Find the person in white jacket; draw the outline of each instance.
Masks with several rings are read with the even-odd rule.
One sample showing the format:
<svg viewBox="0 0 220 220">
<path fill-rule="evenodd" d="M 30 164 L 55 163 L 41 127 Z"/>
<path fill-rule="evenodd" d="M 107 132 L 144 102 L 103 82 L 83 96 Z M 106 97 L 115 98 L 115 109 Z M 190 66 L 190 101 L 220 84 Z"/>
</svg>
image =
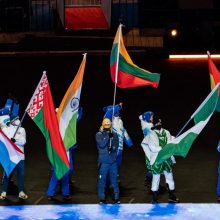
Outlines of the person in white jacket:
<svg viewBox="0 0 220 220">
<path fill-rule="evenodd" d="M 119 171 L 122 164 L 122 158 L 124 146 L 124 142 L 129 148 L 132 147 L 133 147 L 133 142 L 123 124 L 123 122 L 120 116 L 120 112 L 122 108 L 123 103 L 120 103 L 114 106 L 111 105 L 103 108 L 103 110 L 105 113 L 104 118 L 108 118 L 112 121 L 113 119 L 112 126 L 112 130 L 116 133 L 117 133 L 119 140 L 119 145 L 117 155 L 117 163 Z"/>
<path fill-rule="evenodd" d="M 174 203 L 175 203 L 179 202 L 179 200 L 175 195 L 174 193 L 175 189 L 175 184 L 174 182 L 172 169 L 174 162 L 173 158 L 170 158 L 160 164 L 156 164 L 154 163 L 160 150 L 169 142 L 171 141 L 172 137 L 169 131 L 163 128 L 162 127 L 162 123 L 160 118 L 154 116 L 153 125 L 154 123 L 154 125 L 149 132 L 149 134 L 145 136 L 141 144 L 144 151 L 147 159 L 149 160 L 148 167 L 149 172 L 151 172 L 153 176 L 151 188 L 153 195 L 152 203 L 157 203 L 158 201 L 158 192 L 161 174 L 164 174 L 167 186 L 169 193 L 169 197 L 168 201 Z"/>
<path fill-rule="evenodd" d="M 154 113 L 152 111 L 148 111 L 146 112 L 145 112 L 139 116 L 140 122 L 141 122 L 141 126 L 143 133 L 144 137 L 145 137 L 150 133 L 151 129 L 153 126 L 153 119 Z M 152 173 L 147 169 L 145 176 L 145 186 L 149 189 L 150 189 L 152 181 Z M 146 167 L 148 167 L 149 161 L 147 157 L 145 155 Z"/>
<path fill-rule="evenodd" d="M 16 115 L 12 115 L 10 118 L 8 114 L 4 116 L 4 123 L 1 123 L 1 128 L 5 135 L 14 142 L 21 151 L 24 152 L 24 146 L 26 143 L 26 133 L 24 128 L 22 127 L 17 128 L 20 123 L 19 117 Z M 17 172 L 17 178 L 18 190 L 19 192 L 18 197 L 21 199 L 27 199 L 28 197 L 24 192 L 24 165 L 25 155 L 24 158 L 16 165 L 15 169 Z M 4 172 L 3 179 L 2 188 L 2 192 L 0 196 L 0 199 L 3 200 L 7 197 L 8 186 L 10 178 L 10 176 L 8 177 Z M 16 131 L 16 135 L 14 137 L 14 135 Z"/>
</svg>

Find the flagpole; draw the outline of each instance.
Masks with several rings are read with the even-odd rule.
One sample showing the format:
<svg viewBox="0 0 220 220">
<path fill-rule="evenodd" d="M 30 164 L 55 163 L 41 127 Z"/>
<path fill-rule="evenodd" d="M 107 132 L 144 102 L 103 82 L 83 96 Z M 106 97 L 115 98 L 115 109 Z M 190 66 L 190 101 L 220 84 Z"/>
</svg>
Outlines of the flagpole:
<svg viewBox="0 0 220 220">
<path fill-rule="evenodd" d="M 120 24 L 119 26 L 119 30 L 118 45 L 117 56 L 116 61 L 116 65 L 115 78 L 114 83 L 115 81 L 114 89 L 113 104 L 113 108 L 112 121 L 113 123 L 114 112 L 114 108 L 116 100 L 117 85 L 118 79 L 118 66 L 119 62 L 120 46 L 121 34 L 121 30 L 122 24 Z"/>
<path fill-rule="evenodd" d="M 200 105 L 192 115 L 191 115 L 190 119 L 189 119 L 178 133 L 176 136 L 177 138 L 180 134 L 188 124 L 194 117 L 201 109 L 205 104 L 210 97 L 216 90 L 217 89 L 218 89 L 220 83 L 218 83 L 209 94 L 206 98 Z"/>
<path fill-rule="evenodd" d="M 20 128 L 23 121 L 27 113 L 27 110 L 29 106 L 32 101 L 34 96 L 36 93 L 36 91 L 41 81 L 46 74 L 46 70 L 45 72 L 44 70 L 41 78 L 37 86 L 33 95 L 28 104 L 22 117 L 19 124 L 16 129 L 15 134 L 14 132 L 13 139 L 15 137 L 18 130 Z"/>
</svg>

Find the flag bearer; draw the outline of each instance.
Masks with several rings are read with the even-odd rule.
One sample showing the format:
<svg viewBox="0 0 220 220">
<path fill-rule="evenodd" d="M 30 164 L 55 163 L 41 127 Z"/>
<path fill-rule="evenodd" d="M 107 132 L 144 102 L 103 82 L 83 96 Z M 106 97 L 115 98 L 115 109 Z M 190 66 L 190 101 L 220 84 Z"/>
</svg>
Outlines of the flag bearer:
<svg viewBox="0 0 220 220">
<path fill-rule="evenodd" d="M 26 133 L 24 128 L 22 127 L 16 128 L 20 125 L 20 121 L 18 115 L 11 115 L 10 118 L 8 114 L 4 120 L 4 123 L 1 124 L 1 128 L 5 135 L 13 141 L 22 152 L 24 152 L 24 146 L 26 143 Z M 24 163 L 25 157 L 16 165 L 15 169 L 17 172 L 17 181 L 19 193 L 18 196 L 21 199 L 27 199 L 28 197 L 24 192 Z M 3 200 L 7 197 L 8 186 L 10 178 L 4 173 L 2 187 L 2 192 L 0 196 L 0 199 Z M 17 132 L 14 138 L 14 135 L 17 129 Z M 0 116 L 3 117 L 5 116 Z"/>
<path fill-rule="evenodd" d="M 157 156 L 160 150 L 170 141 L 172 137 L 170 134 L 170 132 L 163 128 L 162 127 L 162 123 L 160 118 L 154 116 L 153 123 L 154 126 L 152 127 L 150 132 L 149 133 L 144 139 L 141 144 L 145 153 L 145 154 L 149 161 L 148 168 L 148 169 L 153 175 L 151 188 L 153 195 L 152 203 L 157 203 L 158 201 L 158 192 L 161 174 L 164 174 L 169 194 L 169 198 L 168 201 L 174 203 L 180 202 L 179 201 L 179 199 L 175 196 L 174 192 L 175 188 L 175 185 L 173 177 L 172 169 L 174 162 L 171 158 L 167 159 L 167 160 L 160 164 L 154 164 L 155 159 Z"/>
<path fill-rule="evenodd" d="M 104 118 L 102 122 L 102 125 L 99 132 L 96 133 L 96 140 L 98 151 L 98 172 L 99 176 L 98 181 L 98 195 L 100 202 L 100 204 L 106 203 L 105 189 L 106 191 L 108 181 L 107 178 L 109 175 L 110 184 L 113 190 L 113 197 L 114 195 L 113 202 L 116 203 L 120 203 L 119 196 L 119 188 L 117 179 L 118 173 L 117 158 L 117 154 L 119 143 L 118 137 L 116 133 L 115 132 L 111 130 L 112 124 L 109 118 Z"/>
<path fill-rule="evenodd" d="M 151 129 L 153 126 L 153 115 L 154 115 L 152 111 L 146 111 L 148 112 L 144 112 L 141 116 L 140 114 L 139 118 L 141 122 L 141 126 L 144 136 L 144 137 L 148 135 L 150 133 Z M 152 181 L 152 173 L 147 170 L 145 177 L 145 187 L 146 185 L 149 189 L 150 188 Z M 149 167 L 149 161 L 147 157 L 145 155 L 146 167 Z"/>
<path fill-rule="evenodd" d="M 103 110 L 105 113 L 104 118 L 108 118 L 112 121 L 113 120 L 112 126 L 112 130 L 117 133 L 119 140 L 119 145 L 117 155 L 117 162 L 118 168 L 119 170 L 122 164 L 123 147 L 124 143 L 129 147 L 133 147 L 133 143 L 130 137 L 127 132 L 127 131 L 124 127 L 123 122 L 120 116 L 120 112 L 122 108 L 122 103 L 119 104 L 114 106 L 108 106 L 103 108 Z M 113 110 L 114 112 L 114 117 L 112 117 L 113 115 Z"/>
</svg>

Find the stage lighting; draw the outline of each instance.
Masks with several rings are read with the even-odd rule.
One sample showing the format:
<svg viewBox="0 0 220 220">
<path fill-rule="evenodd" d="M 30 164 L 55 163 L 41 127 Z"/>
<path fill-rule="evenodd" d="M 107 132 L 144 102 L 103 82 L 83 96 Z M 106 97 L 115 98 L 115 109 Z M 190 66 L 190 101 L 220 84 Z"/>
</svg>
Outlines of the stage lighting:
<svg viewBox="0 0 220 220">
<path fill-rule="evenodd" d="M 174 38 L 177 37 L 178 33 L 177 29 L 171 29 L 170 32 L 170 36 Z"/>
</svg>

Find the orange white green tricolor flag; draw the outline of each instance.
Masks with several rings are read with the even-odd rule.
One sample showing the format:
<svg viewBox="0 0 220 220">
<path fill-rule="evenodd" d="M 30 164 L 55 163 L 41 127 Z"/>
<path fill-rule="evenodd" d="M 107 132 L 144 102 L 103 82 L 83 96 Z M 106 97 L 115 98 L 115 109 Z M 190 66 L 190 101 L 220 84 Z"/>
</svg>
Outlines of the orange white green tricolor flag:
<svg viewBox="0 0 220 220">
<path fill-rule="evenodd" d="M 219 82 L 220 84 L 220 73 L 212 60 L 209 52 L 207 52 L 208 54 L 208 63 L 210 78 L 211 85 L 211 89 L 213 89 Z M 216 111 L 220 112 L 220 90 L 218 93 L 218 102 L 216 107 Z"/>
<path fill-rule="evenodd" d="M 50 88 L 46 74 L 46 72 L 44 72 L 42 77 L 26 109 L 26 111 L 31 118 L 36 124 L 39 128 L 43 134 L 46 140 L 46 149 L 48 158 L 54 168 L 57 178 L 60 180 L 69 169 L 69 163 L 64 145 L 60 134 L 59 129 L 58 123 L 52 98 Z"/>
<path fill-rule="evenodd" d="M 61 136 L 63 140 L 66 151 L 76 143 L 76 128 L 78 112 L 79 107 L 80 97 L 83 79 L 86 62 L 86 54 L 84 54 L 84 56 L 80 66 L 76 75 L 74 79 L 68 89 L 58 109 L 57 115 Z"/>
<path fill-rule="evenodd" d="M 158 87 L 160 79 L 160 74 L 156 73 L 153 73 L 143 69 L 134 64 L 129 55 L 125 47 L 124 43 L 121 29 L 122 25 L 120 24 L 115 37 L 114 40 L 111 52 L 110 61 L 110 65 L 111 77 L 113 81 L 118 87 L 123 88 L 129 88 L 143 86 L 152 86 L 156 88 Z"/>
</svg>

